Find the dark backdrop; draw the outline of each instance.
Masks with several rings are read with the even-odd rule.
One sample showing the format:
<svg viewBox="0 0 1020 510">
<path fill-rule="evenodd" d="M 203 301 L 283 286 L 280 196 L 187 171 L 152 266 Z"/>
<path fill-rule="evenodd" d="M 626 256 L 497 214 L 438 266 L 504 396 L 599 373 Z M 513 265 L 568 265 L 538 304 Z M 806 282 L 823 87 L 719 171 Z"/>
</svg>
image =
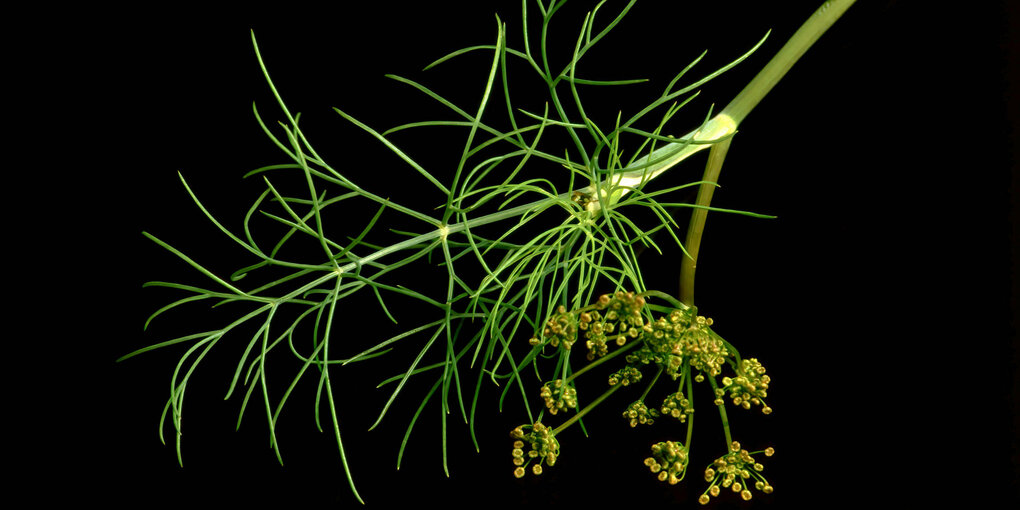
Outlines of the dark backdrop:
<svg viewBox="0 0 1020 510">
<path fill-rule="evenodd" d="M 776 494 L 755 496 L 752 506 L 958 498 L 975 504 L 1016 494 L 1016 342 L 1012 324 L 1010 197 L 1015 167 L 1009 148 L 1015 146 L 1015 39 L 1007 37 L 1016 13 L 994 2 L 953 10 L 913 2 L 858 2 L 744 122 L 728 157 L 714 205 L 776 214 L 774 221 L 711 214 L 698 273 L 698 304 L 725 337 L 763 360 L 773 378 L 773 416 L 736 416 L 737 434 L 778 450 L 765 466 Z M 129 23 L 71 24 L 63 49 L 72 56 L 67 78 L 96 94 L 60 94 L 65 113 L 82 126 L 75 136 L 98 140 L 82 155 L 90 170 L 69 176 L 75 212 L 62 216 L 67 234 L 87 256 L 83 264 L 58 247 L 47 251 L 56 265 L 83 267 L 65 294 L 74 314 L 57 319 L 61 342 L 32 355 L 68 361 L 71 369 L 56 377 L 29 376 L 45 390 L 32 400 L 28 432 L 45 430 L 24 470 L 49 482 L 41 498 L 65 495 L 118 507 L 201 504 L 353 504 L 331 435 L 314 429 L 308 384 L 280 420 L 284 467 L 273 456 L 261 407 L 255 402 L 238 433 L 232 429 L 242 394 L 222 401 L 243 336 L 221 346 L 189 383 L 183 469 L 176 464 L 174 448 L 158 443 L 157 425 L 179 350 L 152 353 L 115 365 L 116 357 L 174 334 L 209 326 L 198 308 L 165 316 L 143 333 L 143 320 L 174 294 L 140 286 L 149 279 L 204 283 L 182 263 L 141 235 L 142 229 L 167 240 L 207 266 L 230 272 L 248 259 L 201 216 L 178 181 L 178 171 L 226 225 L 237 228 L 260 183 L 240 180 L 245 171 L 284 158 L 263 135 L 250 110 L 254 100 L 268 121 L 280 118 L 253 54 L 248 30 L 254 29 L 278 88 L 329 159 L 364 187 L 414 197 L 427 183 L 330 110 L 335 105 L 379 129 L 439 113 L 426 97 L 383 76 L 388 72 L 420 79 L 470 105 L 480 94 L 488 58 L 480 53 L 444 69 L 420 70 L 434 58 L 459 47 L 494 42 L 496 10 L 519 48 L 518 2 L 418 2 L 412 6 L 246 7 L 228 11 L 171 9 L 129 13 Z M 703 486 L 697 468 L 676 488 L 654 481 L 641 464 L 650 442 L 670 433 L 664 424 L 643 432 L 630 431 L 610 404 L 588 420 L 589 439 L 571 430 L 559 465 L 522 481 L 511 477 L 508 429 L 525 421 L 514 401 L 500 415 L 491 400 L 479 410 L 480 453 L 475 453 L 458 414 L 450 415 L 450 479 L 440 466 L 438 406 L 430 403 L 412 437 L 404 467 L 395 471 L 397 445 L 421 388 L 412 386 L 379 430 L 366 432 L 388 395 L 373 383 L 398 371 L 378 362 L 337 378 L 341 424 L 358 488 L 370 506 L 433 504 L 500 506 L 576 504 L 694 503 Z M 606 42 L 593 74 L 653 79 L 630 90 L 647 99 L 704 49 L 710 53 L 691 75 L 697 77 L 742 53 L 772 28 L 767 44 L 744 64 L 707 86 L 686 112 L 693 126 L 713 103 L 721 108 L 811 13 L 816 1 L 774 4 L 731 2 L 686 7 L 684 2 L 641 2 Z M 409 153 L 427 162 L 459 149 L 463 138 L 439 131 L 406 141 Z M 695 433 L 693 467 L 712 460 L 718 427 L 713 411 L 701 411 Z M 588 6 L 576 0 L 558 16 L 554 38 L 569 46 Z M 662 290 L 675 291 L 675 252 L 647 261 L 660 269 Z M 621 96 L 596 96 L 587 108 L 634 108 Z M 690 178 L 701 172 L 701 156 L 685 163 Z M 738 500 L 731 496 L 712 503 L 725 508 Z"/>
</svg>

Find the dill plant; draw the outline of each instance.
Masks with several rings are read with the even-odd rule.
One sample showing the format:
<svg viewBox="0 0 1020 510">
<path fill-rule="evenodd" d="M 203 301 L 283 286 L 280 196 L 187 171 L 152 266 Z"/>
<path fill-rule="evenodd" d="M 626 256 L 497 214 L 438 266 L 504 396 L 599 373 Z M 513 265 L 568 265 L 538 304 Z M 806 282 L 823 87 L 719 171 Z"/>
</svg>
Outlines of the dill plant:
<svg viewBox="0 0 1020 510">
<path fill-rule="evenodd" d="M 674 485 L 688 475 L 695 408 L 716 407 L 726 442 L 712 461 L 693 468 L 708 484 L 696 498 L 703 504 L 726 490 L 745 500 L 773 490 L 761 462 L 775 451 L 766 445 L 747 450 L 731 432 L 727 411 L 755 408 L 766 415 L 770 376 L 756 358 L 743 356 L 694 305 L 694 273 L 707 211 L 763 218 L 768 215 L 711 206 L 713 189 L 739 123 L 814 41 L 852 2 L 827 1 L 757 77 L 727 106 L 691 117 L 685 109 L 702 87 L 758 50 L 765 38 L 718 70 L 701 71 L 697 59 L 680 68 L 651 101 L 634 112 L 588 112 L 584 98 L 590 89 L 622 90 L 643 80 L 586 78 L 596 66 L 585 59 L 638 3 L 596 4 L 581 21 L 556 18 L 565 1 L 523 2 L 517 21 L 499 19 L 491 41 L 443 55 L 425 69 L 437 73 L 459 59 L 481 54 L 489 61 L 473 103 L 455 102 L 415 77 L 388 76 L 447 113 L 437 120 L 410 119 L 387 130 L 336 107 L 336 115 L 391 152 L 385 166 L 404 166 L 403 179 L 416 179 L 414 200 L 403 202 L 359 183 L 359 170 L 332 166 L 275 84 L 253 33 L 252 43 L 281 119 L 274 122 L 260 104 L 252 112 L 268 139 L 282 152 L 284 162 L 252 170 L 244 176 L 264 186 L 243 214 L 241 228 L 228 228 L 181 174 L 181 185 L 202 213 L 246 259 L 233 272 L 219 273 L 152 232 L 144 235 L 205 277 L 206 285 L 156 281 L 146 285 L 171 289 L 183 295 L 152 313 L 145 326 L 180 308 L 209 303 L 234 315 L 216 327 L 164 340 L 125 355 L 122 359 L 169 346 L 181 350 L 160 424 L 161 438 L 173 441 L 181 463 L 186 388 L 213 349 L 235 349 L 239 358 L 227 379 L 226 397 L 241 400 L 238 427 L 244 415 L 263 415 L 275 456 L 283 462 L 278 425 L 296 390 L 312 388 L 315 426 L 333 436 L 346 480 L 358 501 L 357 462 L 346 454 L 352 432 L 344 429 L 343 401 L 349 389 L 338 388 L 336 373 L 357 365 L 401 360 L 391 376 L 363 383 L 388 392 L 369 428 L 379 427 L 412 385 L 425 389 L 405 424 L 395 462 L 399 468 L 416 425 L 430 407 L 441 409 L 442 467 L 447 472 L 448 420 L 463 420 L 476 449 L 482 449 L 474 426 L 480 409 L 489 404 L 519 416 L 523 424 L 510 430 L 508 471 L 519 477 L 555 469 L 562 446 L 557 436 L 597 408 L 610 407 L 633 427 L 667 421 L 679 422 L 650 447 L 644 464 L 658 479 Z M 456 155 L 447 174 L 435 170 L 402 144 L 400 137 L 423 130 L 447 130 Z M 663 249 L 664 241 L 682 250 L 679 296 L 641 271 L 640 254 Z M 701 177 L 661 188 L 654 185 L 680 162 L 705 149 L 710 152 Z M 516 101 L 516 73 L 531 72 L 546 93 L 539 109 Z M 546 47 L 554 32 L 571 30 L 572 50 L 564 59 Z M 272 373 L 273 357 L 291 357 L 293 372 Z M 359 322 L 348 314 L 367 314 L 366 302 L 383 318 Z M 676 209 L 692 210 L 688 226 L 676 221 Z M 628 391 L 629 406 L 613 394 Z M 523 46 L 509 44 L 515 29 Z M 578 391 L 582 377 L 593 381 Z M 678 199 L 687 191 L 694 201 Z"/>
</svg>

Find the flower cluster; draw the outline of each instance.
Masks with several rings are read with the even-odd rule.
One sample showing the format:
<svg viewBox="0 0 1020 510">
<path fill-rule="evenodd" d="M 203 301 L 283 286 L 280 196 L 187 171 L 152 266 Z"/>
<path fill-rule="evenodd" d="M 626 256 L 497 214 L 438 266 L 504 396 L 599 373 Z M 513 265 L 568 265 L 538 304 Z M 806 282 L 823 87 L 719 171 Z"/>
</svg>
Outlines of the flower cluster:
<svg viewBox="0 0 1020 510">
<path fill-rule="evenodd" d="M 604 356 L 608 353 L 608 339 L 607 335 L 613 333 L 616 328 L 614 323 L 605 321 L 599 311 L 595 310 L 588 312 L 581 312 L 579 319 L 579 327 L 585 331 L 586 345 L 588 349 L 587 359 L 590 360 Z"/>
<path fill-rule="evenodd" d="M 616 384 L 620 384 L 627 387 L 630 384 L 639 382 L 642 377 L 642 373 L 636 368 L 631 366 L 627 366 L 610 375 L 608 381 L 610 386 L 615 386 Z"/>
<path fill-rule="evenodd" d="M 576 317 L 574 313 L 568 312 L 565 306 L 561 305 L 557 309 L 557 313 L 551 316 L 546 322 L 543 331 L 543 337 L 547 339 L 548 343 L 554 347 L 559 347 L 561 344 L 565 350 L 569 350 L 577 339 L 578 326 Z M 533 336 L 531 343 L 538 344 L 538 338 Z"/>
<path fill-rule="evenodd" d="M 627 331 L 628 327 L 640 328 L 644 325 L 644 321 L 641 312 L 645 304 L 645 299 L 641 296 L 637 295 L 633 292 L 617 291 L 613 296 L 605 295 L 600 296 L 597 306 L 607 311 L 605 315 L 607 320 L 620 323 L 620 333 Z"/>
<path fill-rule="evenodd" d="M 690 311 L 677 309 L 671 312 L 667 317 L 660 317 L 653 322 L 644 326 L 644 339 L 654 361 L 665 368 L 669 374 L 675 377 L 682 360 L 683 353 L 682 344 L 682 338 L 687 334 L 692 322 Z"/>
<path fill-rule="evenodd" d="M 557 459 L 559 452 L 559 444 L 552 433 L 552 429 L 545 426 L 540 422 L 535 422 L 534 425 L 520 425 L 511 431 L 511 437 L 515 440 L 512 454 L 515 467 L 514 475 L 518 478 L 525 476 L 527 465 L 535 462 L 532 466 L 532 472 L 536 475 L 542 474 L 542 463 L 553 466 Z M 524 447 L 529 445 L 529 449 L 525 454 Z"/>
<path fill-rule="evenodd" d="M 683 338 L 683 345 L 682 352 L 689 360 L 691 366 L 712 376 L 719 375 L 726 356 L 732 355 L 725 346 L 723 340 L 713 333 L 708 327 L 712 325 L 712 319 L 701 316 L 697 316 L 689 331 L 690 333 Z"/>
<path fill-rule="evenodd" d="M 741 449 L 740 443 L 733 441 L 727 454 L 715 460 L 705 471 L 704 475 L 706 481 L 710 482 L 710 486 L 699 498 L 700 504 L 706 504 L 710 501 L 710 497 L 718 496 L 722 488 L 729 488 L 735 493 L 739 493 L 743 500 L 749 500 L 753 497 L 749 489 L 752 483 L 756 490 L 769 494 L 773 492 L 773 488 L 760 472 L 764 469 L 762 464 L 758 463 L 746 449 Z M 770 447 L 762 451 L 754 453 L 764 453 L 766 457 L 773 456 L 774 450 Z"/>
<path fill-rule="evenodd" d="M 540 394 L 551 414 L 555 415 L 558 411 L 566 409 L 575 409 L 577 406 L 576 389 L 568 385 L 565 385 L 562 379 L 557 380 L 543 384 Z"/>
<path fill-rule="evenodd" d="M 682 423 L 686 423 L 687 416 L 693 414 L 694 410 L 690 400 L 684 396 L 683 392 L 677 392 L 667 396 L 661 405 L 660 410 L 663 415 L 667 415 L 677 419 Z"/>
<path fill-rule="evenodd" d="M 729 392 L 734 404 L 749 410 L 752 405 L 763 405 L 762 412 L 766 414 L 771 414 L 771 408 L 764 404 L 763 400 L 767 395 L 767 391 L 770 380 L 769 376 L 765 374 L 765 369 L 756 358 L 742 359 L 737 372 L 737 377 L 732 378 L 728 377 L 722 378 L 725 391 Z"/>
<path fill-rule="evenodd" d="M 623 416 L 629 423 L 631 427 L 635 427 L 639 424 L 645 424 L 650 425 L 654 423 L 654 419 L 660 416 L 659 412 L 655 408 L 649 409 L 643 401 L 639 400 L 629 405 L 626 411 L 624 411 Z"/>
<path fill-rule="evenodd" d="M 568 351 L 577 340 L 579 331 L 584 331 L 585 342 L 589 351 L 587 356 L 589 360 L 606 355 L 608 351 L 608 341 L 613 340 L 620 346 L 624 345 L 628 338 L 638 338 L 645 323 L 641 313 L 646 301 L 643 297 L 633 292 L 618 291 L 613 294 L 603 294 L 593 305 L 569 312 L 564 305 L 557 306 L 556 313 L 547 319 L 542 330 L 541 340 L 537 334 L 530 339 L 532 345 L 542 345 L 543 340 L 553 347 L 562 347 Z"/>
<path fill-rule="evenodd" d="M 719 374 L 726 357 L 731 355 L 721 338 L 711 332 L 709 328 L 713 323 L 712 319 L 701 316 L 695 316 L 688 310 L 675 309 L 670 314 L 642 327 L 642 338 L 647 346 L 627 357 L 628 362 L 655 363 L 674 379 L 680 377 L 682 365 L 685 359 L 694 368 L 714 376 Z"/>
<path fill-rule="evenodd" d="M 690 426 L 694 408 L 690 397 L 691 383 L 708 381 L 714 391 L 715 405 L 720 406 L 725 434 L 730 438 L 730 429 L 724 411 L 726 400 L 745 409 L 760 405 L 764 414 L 772 412 L 765 402 L 770 379 L 761 363 L 755 358 L 741 359 L 733 347 L 712 330 L 713 320 L 697 314 L 697 308 L 681 306 L 662 316 L 643 315 L 645 298 L 633 292 L 618 291 L 612 294 L 601 295 L 595 303 L 569 312 L 563 305 L 544 324 L 541 339 L 533 336 L 531 343 L 536 346 L 546 344 L 568 350 L 579 338 L 585 341 L 589 361 L 607 356 L 611 341 L 622 347 L 628 341 L 639 341 L 625 354 L 626 365 L 609 375 L 608 382 L 611 387 L 628 386 L 642 381 L 642 366 L 654 365 L 658 369 L 655 378 L 639 399 L 629 404 L 621 415 L 631 426 L 650 425 L 665 414 Z M 763 466 L 752 456 L 764 453 L 767 458 L 775 452 L 770 448 L 750 453 L 733 440 L 727 453 L 714 461 L 705 469 L 704 476 L 709 485 L 698 501 L 705 505 L 724 490 L 731 490 L 745 500 L 752 499 L 752 488 L 770 495 L 774 490 L 762 474 Z M 559 444 L 550 428 L 537 421 L 532 425 L 522 425 L 513 430 L 515 476 L 523 478 L 529 469 L 537 475 L 542 473 L 543 465 L 554 466 L 559 453 Z M 651 455 L 643 462 L 660 481 L 675 485 L 685 477 L 689 461 L 689 446 L 675 440 L 652 444 Z M 542 385 L 540 395 L 551 415 L 577 408 L 576 392 L 570 378 L 553 380 Z M 649 408 L 645 401 L 662 371 L 680 382 L 675 392 L 666 396 L 660 405 Z M 723 376 L 722 369 L 728 364 L 733 370 L 733 375 Z"/>
<path fill-rule="evenodd" d="M 644 322 L 641 312 L 645 304 L 644 298 L 632 292 L 618 291 L 612 295 L 606 294 L 602 295 L 594 305 L 595 310 L 581 313 L 579 319 L 579 327 L 586 330 L 585 337 L 589 351 L 587 356 L 589 360 L 606 355 L 608 351 L 607 343 L 610 338 L 606 335 L 616 333 L 614 338 L 617 345 L 621 346 L 625 344 L 628 337 L 634 339 L 640 336 Z"/>
<path fill-rule="evenodd" d="M 644 463 L 652 473 L 657 473 L 658 480 L 674 484 L 678 483 L 684 476 L 688 462 L 688 452 L 686 447 L 679 442 L 667 441 L 655 444 L 651 447 L 652 456 L 645 459 Z"/>
</svg>

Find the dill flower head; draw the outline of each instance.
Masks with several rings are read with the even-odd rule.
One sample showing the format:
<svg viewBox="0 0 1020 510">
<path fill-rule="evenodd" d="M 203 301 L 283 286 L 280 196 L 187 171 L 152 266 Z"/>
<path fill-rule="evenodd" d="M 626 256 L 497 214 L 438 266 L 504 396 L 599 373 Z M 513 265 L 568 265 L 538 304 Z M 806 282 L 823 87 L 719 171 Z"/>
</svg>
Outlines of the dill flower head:
<svg viewBox="0 0 1020 510">
<path fill-rule="evenodd" d="M 554 437 L 552 429 L 545 426 L 540 422 L 536 422 L 532 425 L 520 425 L 511 431 L 511 436 L 514 440 L 512 452 L 513 463 L 515 467 L 514 473 L 515 477 L 520 478 L 526 474 L 526 466 L 531 465 L 532 472 L 536 475 L 542 474 L 542 463 L 551 467 L 556 463 L 559 452 L 559 443 Z"/>
<path fill-rule="evenodd" d="M 748 409 L 752 406 L 763 406 L 762 410 L 763 414 L 770 414 L 771 408 L 764 404 L 763 398 L 767 397 L 767 392 L 771 377 L 765 374 L 765 369 L 756 358 L 742 359 L 737 370 L 737 376 L 732 378 L 728 377 L 722 377 L 723 388 L 729 395 L 735 405 Z"/>
<path fill-rule="evenodd" d="M 761 451 L 752 453 L 740 447 L 739 442 L 733 441 L 729 452 L 713 461 L 705 470 L 704 477 L 710 485 L 699 499 L 700 503 L 707 504 L 711 497 L 717 497 L 723 489 L 728 489 L 737 494 L 744 500 L 752 499 L 751 486 L 767 495 L 773 493 L 773 488 L 762 474 L 763 465 L 754 459 L 753 454 L 763 453 L 768 457 L 774 453 L 774 449 L 770 447 Z"/>
<path fill-rule="evenodd" d="M 568 312 L 564 306 L 560 305 L 557 309 L 557 313 L 551 316 L 546 322 L 543 329 L 543 336 L 552 347 L 558 347 L 562 345 L 563 349 L 570 350 L 573 344 L 577 340 L 578 326 L 578 321 L 575 312 Z"/>
<path fill-rule="evenodd" d="M 625 386 L 638 382 L 642 379 L 642 374 L 636 367 L 627 366 L 610 375 L 608 381 L 610 386 L 614 386 L 618 384 Z"/>
<path fill-rule="evenodd" d="M 687 362 L 692 367 L 713 376 L 719 375 L 727 357 L 732 356 L 722 339 L 711 331 L 712 319 L 694 314 L 688 309 L 675 309 L 668 314 L 644 325 L 641 330 L 641 338 L 649 352 L 642 354 L 634 353 L 635 358 L 645 363 L 654 362 L 675 380 L 681 376 L 683 363 Z"/>
<path fill-rule="evenodd" d="M 649 467 L 650 471 L 655 474 L 659 480 L 671 484 L 677 484 L 685 474 L 689 458 L 687 448 L 682 443 L 673 441 L 666 441 L 651 445 L 652 456 L 645 459 L 644 464 Z"/>
<path fill-rule="evenodd" d="M 688 415 L 693 414 L 694 410 L 690 400 L 684 396 L 683 392 L 677 392 L 667 396 L 661 405 L 660 410 L 663 415 L 670 416 L 677 419 L 682 423 L 686 422 Z"/>
<path fill-rule="evenodd" d="M 576 389 L 568 385 L 564 384 L 562 379 L 558 379 L 554 381 L 545 383 L 540 390 L 540 394 L 551 414 L 556 415 L 560 410 L 571 409 L 575 409 L 577 406 Z"/>
<path fill-rule="evenodd" d="M 660 416 L 659 411 L 653 408 L 649 409 L 643 401 L 639 400 L 630 404 L 621 416 L 628 421 L 631 427 L 635 427 L 639 424 L 646 425 L 650 425 L 654 423 L 654 419 Z"/>
</svg>

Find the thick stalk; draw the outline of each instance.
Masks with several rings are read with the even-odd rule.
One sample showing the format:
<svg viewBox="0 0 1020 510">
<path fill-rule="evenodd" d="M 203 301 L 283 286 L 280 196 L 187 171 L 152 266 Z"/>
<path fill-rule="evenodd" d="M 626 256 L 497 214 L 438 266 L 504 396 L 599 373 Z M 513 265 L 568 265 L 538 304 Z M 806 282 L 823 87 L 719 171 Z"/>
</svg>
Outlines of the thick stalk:
<svg viewBox="0 0 1020 510">
<path fill-rule="evenodd" d="M 685 244 L 687 256 L 682 258 L 681 267 L 680 292 L 680 301 L 689 306 L 694 306 L 694 280 L 701 240 L 708 214 L 708 209 L 701 207 L 693 208 Z M 703 178 L 704 183 L 700 185 L 696 205 L 707 207 L 711 201 L 725 157 L 728 151 L 732 138 L 729 138 L 712 146 Z"/>
<path fill-rule="evenodd" d="M 761 71 L 755 77 L 719 114 L 729 116 L 738 126 L 746 116 L 785 75 L 799 59 L 818 39 L 856 0 L 830 0 L 823 3 L 795 33 Z"/>
<path fill-rule="evenodd" d="M 813 14 L 795 33 L 761 71 L 721 112 L 716 118 L 731 124 L 734 130 L 747 115 L 771 90 L 798 60 L 837 19 L 853 4 L 855 0 L 829 0 L 816 10 Z M 697 264 L 697 258 L 709 206 L 715 189 L 724 159 L 732 138 L 726 138 L 721 142 L 713 145 L 703 177 L 704 184 L 700 186 L 684 246 L 689 255 L 682 260 L 681 267 L 680 300 L 689 306 L 693 306 L 694 277 Z"/>
</svg>

